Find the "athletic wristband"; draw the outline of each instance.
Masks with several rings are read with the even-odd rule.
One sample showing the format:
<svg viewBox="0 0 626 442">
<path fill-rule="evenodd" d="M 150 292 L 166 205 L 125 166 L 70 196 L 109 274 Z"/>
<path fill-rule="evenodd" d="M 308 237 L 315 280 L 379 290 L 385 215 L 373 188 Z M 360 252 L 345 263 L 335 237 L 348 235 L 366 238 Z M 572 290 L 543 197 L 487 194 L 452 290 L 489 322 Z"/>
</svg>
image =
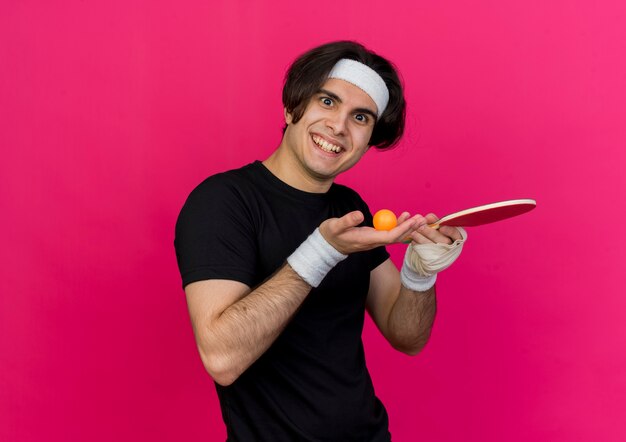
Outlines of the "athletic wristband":
<svg viewBox="0 0 626 442">
<path fill-rule="evenodd" d="M 402 284 L 409 289 L 419 291 L 424 291 L 432 287 L 436 280 L 437 273 L 449 267 L 458 258 L 467 239 L 467 233 L 464 229 L 459 227 L 458 229 L 462 239 L 455 240 L 451 245 L 443 244 L 419 244 L 411 243 L 408 247 L 405 256 L 401 273 Z"/>
<path fill-rule="evenodd" d="M 462 228 L 457 228 L 461 235 L 461 239 L 456 240 L 451 244 L 435 243 L 421 244 L 411 243 L 408 248 L 405 257 L 405 263 L 420 276 L 429 276 L 438 273 L 452 265 L 462 252 L 463 246 L 467 239 L 467 232 Z"/>
<path fill-rule="evenodd" d="M 422 276 L 412 269 L 408 263 L 407 265 L 407 259 L 408 253 L 407 252 L 401 271 L 401 282 L 403 286 L 411 290 L 416 291 L 422 292 L 426 291 L 432 287 L 435 283 L 437 278 L 437 273 L 430 276 Z"/>
<path fill-rule="evenodd" d="M 294 271 L 306 282 L 313 287 L 318 287 L 321 282 L 330 270 L 337 264 L 349 256 L 343 254 L 338 251 L 329 243 L 324 238 L 317 228 L 287 259 L 287 261 Z"/>
</svg>

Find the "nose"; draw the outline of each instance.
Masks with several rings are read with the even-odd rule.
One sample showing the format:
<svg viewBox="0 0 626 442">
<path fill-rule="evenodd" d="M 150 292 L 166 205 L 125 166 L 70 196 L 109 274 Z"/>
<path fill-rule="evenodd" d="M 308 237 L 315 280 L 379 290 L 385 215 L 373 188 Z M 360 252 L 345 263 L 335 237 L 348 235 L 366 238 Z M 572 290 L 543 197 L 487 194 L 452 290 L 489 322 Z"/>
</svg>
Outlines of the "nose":
<svg viewBox="0 0 626 442">
<path fill-rule="evenodd" d="M 329 129 L 331 129 L 334 135 L 344 135 L 346 128 L 346 118 L 348 117 L 339 112 L 338 112 L 333 115 L 328 117 L 326 121 L 326 124 Z"/>
</svg>

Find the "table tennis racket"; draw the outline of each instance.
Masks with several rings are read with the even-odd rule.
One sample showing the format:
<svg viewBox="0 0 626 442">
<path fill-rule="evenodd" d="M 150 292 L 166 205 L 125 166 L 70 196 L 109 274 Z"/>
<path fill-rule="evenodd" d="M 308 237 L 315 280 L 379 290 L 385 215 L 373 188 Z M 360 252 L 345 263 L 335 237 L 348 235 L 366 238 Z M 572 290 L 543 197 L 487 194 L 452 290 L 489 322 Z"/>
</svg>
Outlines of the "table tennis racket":
<svg viewBox="0 0 626 442">
<path fill-rule="evenodd" d="M 433 228 L 437 229 L 441 226 L 470 227 L 482 225 L 499 221 L 526 213 L 536 207 L 536 201 L 532 199 L 517 199 L 504 201 L 478 206 L 453 213 L 445 216 L 429 226 Z"/>
</svg>

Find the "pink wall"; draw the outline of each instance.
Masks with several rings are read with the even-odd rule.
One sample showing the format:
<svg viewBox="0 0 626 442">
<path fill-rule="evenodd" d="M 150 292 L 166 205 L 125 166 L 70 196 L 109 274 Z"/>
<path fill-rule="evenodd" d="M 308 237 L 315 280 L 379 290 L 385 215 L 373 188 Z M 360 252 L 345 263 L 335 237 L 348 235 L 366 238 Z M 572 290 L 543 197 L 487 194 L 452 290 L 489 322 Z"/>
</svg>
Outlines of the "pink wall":
<svg viewBox="0 0 626 442">
<path fill-rule="evenodd" d="M 408 132 L 400 148 L 388 153 L 373 152 L 340 180 L 357 188 L 375 210 L 383 208 L 443 214 L 472 205 L 510 198 L 535 197 L 539 208 L 524 217 L 474 229 L 460 261 L 440 276 L 438 317 L 431 342 L 420 356 L 410 359 L 391 350 L 368 322 L 365 336 L 368 361 L 379 395 L 388 407 L 396 441 L 621 441 L 626 439 L 626 342 L 624 280 L 626 237 L 616 217 L 625 213 L 626 9 L 622 1 L 494 2 L 394 2 L 353 1 L 339 2 L 129 1 L 69 2 L 2 2 L 0 9 L 0 237 L 0 441 L 224 440 L 224 433 L 214 389 L 196 353 L 172 246 L 174 221 L 188 192 L 209 174 L 266 157 L 279 142 L 281 126 L 280 82 L 290 60 L 311 46 L 339 38 L 357 39 L 393 60 L 404 74 L 409 106 Z M 402 247 L 391 249 L 397 263 Z"/>
</svg>

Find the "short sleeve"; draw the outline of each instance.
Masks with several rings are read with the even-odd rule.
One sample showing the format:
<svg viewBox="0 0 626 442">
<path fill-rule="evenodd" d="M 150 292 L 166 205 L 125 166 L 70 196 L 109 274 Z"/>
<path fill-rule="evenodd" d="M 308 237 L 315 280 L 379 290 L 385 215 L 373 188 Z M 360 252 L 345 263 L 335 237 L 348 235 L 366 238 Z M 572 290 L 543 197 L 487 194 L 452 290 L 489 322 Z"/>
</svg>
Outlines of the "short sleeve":
<svg viewBox="0 0 626 442">
<path fill-rule="evenodd" d="M 177 219 L 174 244 L 183 287 L 192 282 L 211 279 L 223 279 L 234 280 L 252 286 L 255 279 L 257 248 L 254 223 L 250 208 L 237 185 L 218 175 L 217 175 L 204 181 L 188 197 Z"/>
</svg>

